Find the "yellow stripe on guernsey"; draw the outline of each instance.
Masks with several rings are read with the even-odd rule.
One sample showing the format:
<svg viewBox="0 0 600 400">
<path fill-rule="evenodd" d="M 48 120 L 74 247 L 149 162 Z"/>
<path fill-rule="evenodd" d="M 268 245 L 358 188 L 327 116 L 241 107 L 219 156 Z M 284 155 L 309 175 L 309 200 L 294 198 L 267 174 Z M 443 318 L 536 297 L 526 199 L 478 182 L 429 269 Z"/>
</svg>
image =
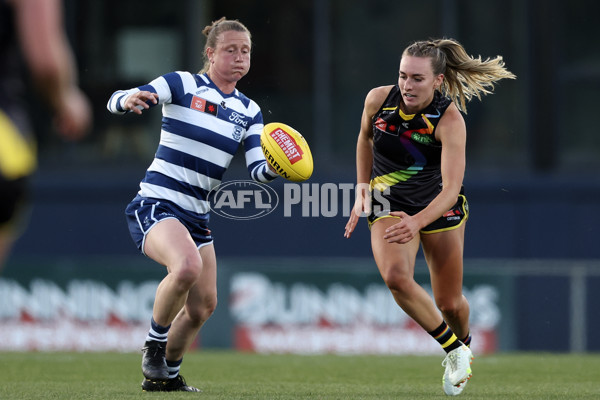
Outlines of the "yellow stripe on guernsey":
<svg viewBox="0 0 600 400">
<path fill-rule="evenodd" d="M 19 132 L 17 128 L 8 117 L 5 113 L 0 110 L 0 173 L 6 178 L 10 180 L 16 179 L 30 174 L 36 169 L 36 153 L 35 146 L 27 141 Z"/>
<path fill-rule="evenodd" d="M 387 188 L 392 186 L 400 182 L 404 182 L 419 172 L 419 169 L 411 170 L 412 167 L 406 170 L 397 171 L 384 175 L 376 177 L 372 179 L 370 185 L 372 190 L 375 189 L 379 190 L 381 192 L 385 191 Z"/>
<path fill-rule="evenodd" d="M 400 116 L 406 121 L 412 120 L 415 116 L 417 114 L 405 114 L 399 107 L 398 111 Z"/>
<path fill-rule="evenodd" d="M 421 165 L 413 165 L 407 169 L 393 172 L 382 176 L 379 176 L 371 180 L 370 186 L 371 190 L 376 189 L 382 192 L 388 188 L 400 182 L 404 182 L 422 170 L 423 166 Z M 413 131 L 418 134 L 432 134 L 434 130 L 434 126 L 424 114 L 422 117 L 428 128 L 426 128 Z M 399 107 L 389 107 L 382 110 L 391 111 L 395 111 L 397 108 L 399 114 L 403 120 L 408 121 L 412 120 L 416 114 L 405 114 Z"/>
</svg>

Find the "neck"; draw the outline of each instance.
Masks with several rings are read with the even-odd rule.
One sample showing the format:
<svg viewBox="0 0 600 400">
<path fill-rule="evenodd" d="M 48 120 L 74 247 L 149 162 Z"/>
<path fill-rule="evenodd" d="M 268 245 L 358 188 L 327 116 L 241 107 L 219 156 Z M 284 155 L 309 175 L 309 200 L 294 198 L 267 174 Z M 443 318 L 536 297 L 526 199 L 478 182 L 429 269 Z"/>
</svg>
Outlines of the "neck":
<svg viewBox="0 0 600 400">
<path fill-rule="evenodd" d="M 210 70 L 206 72 L 206 74 L 211 80 L 223 93 L 228 94 L 232 93 L 235 90 L 237 82 L 230 82 L 223 79 L 222 79 L 215 74 L 211 71 Z"/>
</svg>

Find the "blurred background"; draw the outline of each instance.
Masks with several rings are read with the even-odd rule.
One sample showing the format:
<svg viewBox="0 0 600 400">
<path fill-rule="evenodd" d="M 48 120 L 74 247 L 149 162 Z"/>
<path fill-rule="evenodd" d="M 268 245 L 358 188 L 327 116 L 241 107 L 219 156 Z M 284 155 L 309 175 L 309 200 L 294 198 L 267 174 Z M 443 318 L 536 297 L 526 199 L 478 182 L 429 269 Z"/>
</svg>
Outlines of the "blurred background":
<svg viewBox="0 0 600 400">
<path fill-rule="evenodd" d="M 471 209 L 465 248 L 465 291 L 471 302 L 475 348 L 482 352 L 525 350 L 564 351 L 600 351 L 599 343 L 590 339 L 600 328 L 596 310 L 600 303 L 600 212 L 600 132 L 596 126 L 596 101 L 600 84 L 600 34 L 596 26 L 600 3 L 589 0 L 513 0 L 495 1 L 459 0 L 387 1 L 383 0 L 243 1 L 179 0 L 65 1 L 66 30 L 77 58 L 81 86 L 92 101 L 95 121 L 92 134 L 81 143 L 65 143 L 55 135 L 43 105 L 32 105 L 39 145 L 40 167 L 35 177 L 33 205 L 29 226 L 19 240 L 0 278 L 0 319 L 11 326 L 12 335 L 0 345 L 4 349 L 138 350 L 147 329 L 153 293 L 164 270 L 137 253 L 126 227 L 123 209 L 133 196 L 158 144 L 161 114 L 157 109 L 145 115 L 112 116 L 105 107 L 114 90 L 136 87 L 172 70 L 198 71 L 202 67 L 203 27 L 222 16 L 242 21 L 253 34 L 252 69 L 237 87 L 261 106 L 265 122 L 285 122 L 305 135 L 315 157 L 315 172 L 309 183 L 355 183 L 355 146 L 364 97 L 372 87 L 396 83 L 401 52 L 411 41 L 449 36 L 461 42 L 470 54 L 485 58 L 501 55 L 518 80 L 499 82 L 493 95 L 469 103 L 466 117 L 468 138 L 465 186 Z M 284 216 L 281 210 L 259 220 L 235 221 L 213 216 L 211 222 L 219 263 L 220 308 L 204 329 L 196 345 L 268 352 L 339 352 L 424 353 L 437 351 L 394 305 L 377 273 L 372 257 L 366 221 L 350 240 L 342 238 L 347 216 Z M 241 152 L 225 175 L 225 181 L 248 178 Z M 112 336 L 102 346 L 90 348 L 96 325 L 110 327 Z M 427 286 L 427 269 L 420 258 L 416 275 Z M 413 347 L 400 348 L 395 339 L 400 336 L 414 338 Z M 57 340 L 40 340 L 42 333 L 54 332 Z M 272 186 L 281 193 L 284 182 L 280 179 Z"/>
</svg>

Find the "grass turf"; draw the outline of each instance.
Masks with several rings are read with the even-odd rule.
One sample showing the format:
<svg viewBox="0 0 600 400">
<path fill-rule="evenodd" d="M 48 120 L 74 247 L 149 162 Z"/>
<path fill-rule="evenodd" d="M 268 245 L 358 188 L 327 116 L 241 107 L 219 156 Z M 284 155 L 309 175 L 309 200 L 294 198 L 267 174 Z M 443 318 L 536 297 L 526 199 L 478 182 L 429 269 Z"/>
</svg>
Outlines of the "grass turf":
<svg viewBox="0 0 600 400">
<path fill-rule="evenodd" d="M 389 356 L 281 355 L 267 355 L 249 354 L 226 351 L 206 351 L 187 354 L 181 369 L 189 384 L 202 388 L 203 393 L 142 393 L 141 386 L 140 354 L 95 353 L 0 353 L 0 399 L 152 399 L 156 398 L 181 399 L 195 397 L 206 399 L 384 399 L 446 399 L 441 387 L 442 357 Z M 600 399 L 600 355 L 584 355 L 533 353 L 477 356 L 473 365 L 474 376 L 461 396 L 470 399 Z"/>
</svg>

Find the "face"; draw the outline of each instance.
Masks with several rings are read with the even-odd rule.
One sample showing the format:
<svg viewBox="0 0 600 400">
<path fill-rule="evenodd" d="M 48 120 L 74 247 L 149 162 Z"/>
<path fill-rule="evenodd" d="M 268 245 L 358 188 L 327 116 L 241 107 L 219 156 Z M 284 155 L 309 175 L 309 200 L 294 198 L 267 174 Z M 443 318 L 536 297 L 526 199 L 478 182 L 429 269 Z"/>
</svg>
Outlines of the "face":
<svg viewBox="0 0 600 400">
<path fill-rule="evenodd" d="M 443 74 L 434 76 L 430 57 L 425 57 L 403 56 L 400 65 L 399 78 L 398 82 L 402 95 L 403 102 L 406 107 L 405 112 L 412 114 L 417 112 L 428 106 L 433 99 L 435 89 L 440 87 L 443 81 Z"/>
<path fill-rule="evenodd" d="M 238 81 L 249 72 L 250 64 L 251 41 L 247 33 L 236 31 L 225 31 L 218 36 L 216 48 L 207 48 L 207 55 L 210 62 L 210 67 L 209 72 L 214 79 L 222 80 L 228 83 L 233 83 Z"/>
</svg>

